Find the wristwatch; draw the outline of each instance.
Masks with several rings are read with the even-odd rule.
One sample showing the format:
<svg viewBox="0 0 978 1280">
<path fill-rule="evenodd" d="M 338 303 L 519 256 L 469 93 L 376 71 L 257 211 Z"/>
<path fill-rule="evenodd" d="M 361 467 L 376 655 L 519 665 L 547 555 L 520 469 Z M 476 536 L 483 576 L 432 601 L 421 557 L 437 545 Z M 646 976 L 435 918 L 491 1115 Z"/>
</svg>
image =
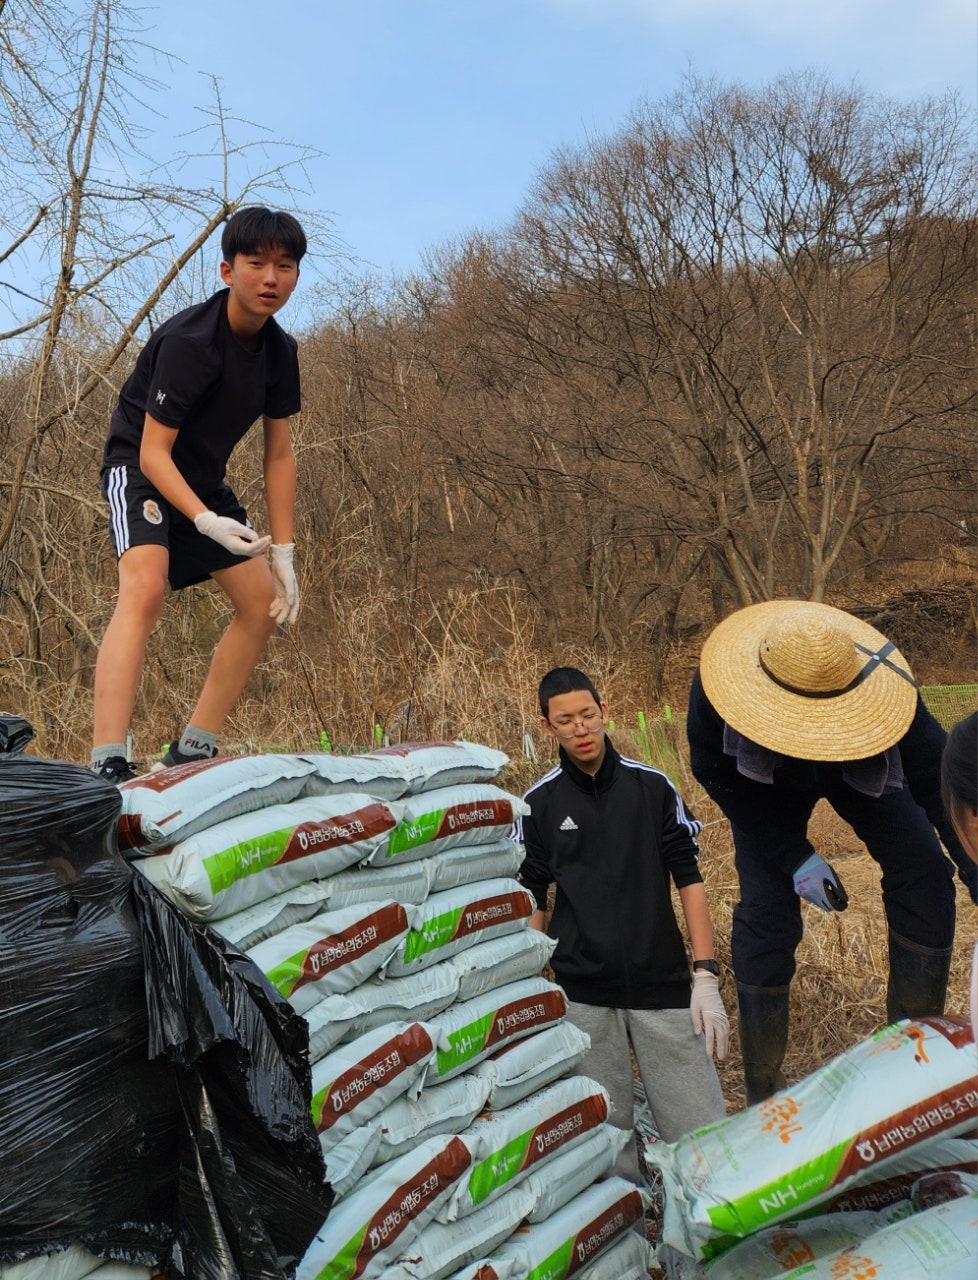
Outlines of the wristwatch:
<svg viewBox="0 0 978 1280">
<path fill-rule="evenodd" d="M 717 978 L 721 977 L 721 967 L 715 959 L 701 959 L 699 960 L 694 960 L 692 967 L 694 971 L 699 970 L 707 971 Z"/>
</svg>

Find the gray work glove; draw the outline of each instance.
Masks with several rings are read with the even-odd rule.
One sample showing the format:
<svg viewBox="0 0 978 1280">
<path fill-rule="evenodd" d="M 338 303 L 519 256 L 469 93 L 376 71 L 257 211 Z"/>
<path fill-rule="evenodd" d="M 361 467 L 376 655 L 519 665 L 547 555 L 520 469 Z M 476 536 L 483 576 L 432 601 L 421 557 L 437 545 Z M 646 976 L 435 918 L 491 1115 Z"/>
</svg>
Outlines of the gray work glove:
<svg viewBox="0 0 978 1280">
<path fill-rule="evenodd" d="M 811 849 L 809 856 L 800 863 L 793 873 L 794 889 L 799 896 L 827 912 L 845 910 L 849 904 L 849 899 L 840 879 L 825 860 Z"/>
<path fill-rule="evenodd" d="M 263 553 L 272 542 L 271 535 L 259 536 L 255 530 L 230 517 L 220 516 L 209 510 L 200 513 L 194 520 L 195 526 L 200 533 L 213 539 L 233 554 L 250 557 Z"/>
</svg>

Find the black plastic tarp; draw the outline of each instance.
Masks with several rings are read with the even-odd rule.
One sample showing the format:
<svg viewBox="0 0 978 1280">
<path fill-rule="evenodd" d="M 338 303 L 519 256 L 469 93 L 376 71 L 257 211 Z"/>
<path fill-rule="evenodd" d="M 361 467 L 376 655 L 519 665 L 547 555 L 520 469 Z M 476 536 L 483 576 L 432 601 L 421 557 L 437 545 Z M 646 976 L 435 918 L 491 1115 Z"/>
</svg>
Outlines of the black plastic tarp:
<svg viewBox="0 0 978 1280">
<path fill-rule="evenodd" d="M 81 1242 L 97 1254 L 157 1268 L 176 1280 L 282 1280 L 290 1275 L 328 1212 L 332 1197 L 309 1107 L 311 1088 L 306 1024 L 273 989 L 256 967 L 209 928 L 186 921 L 119 853 L 114 840 L 120 800 L 117 789 L 82 767 L 20 754 L 31 734 L 16 717 L 0 717 L 0 1262 L 15 1262 Z"/>
</svg>

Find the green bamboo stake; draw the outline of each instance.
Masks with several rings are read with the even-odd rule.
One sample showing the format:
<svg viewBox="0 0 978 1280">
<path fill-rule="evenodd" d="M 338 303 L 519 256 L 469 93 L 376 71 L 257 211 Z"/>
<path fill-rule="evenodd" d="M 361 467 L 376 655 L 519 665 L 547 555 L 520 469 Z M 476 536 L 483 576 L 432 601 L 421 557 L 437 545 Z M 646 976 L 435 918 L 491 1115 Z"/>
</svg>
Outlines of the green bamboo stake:
<svg viewBox="0 0 978 1280">
<path fill-rule="evenodd" d="M 639 730 L 639 738 L 642 744 L 646 763 L 651 764 L 652 762 L 650 745 L 644 710 L 638 710 L 637 715 Z"/>
</svg>

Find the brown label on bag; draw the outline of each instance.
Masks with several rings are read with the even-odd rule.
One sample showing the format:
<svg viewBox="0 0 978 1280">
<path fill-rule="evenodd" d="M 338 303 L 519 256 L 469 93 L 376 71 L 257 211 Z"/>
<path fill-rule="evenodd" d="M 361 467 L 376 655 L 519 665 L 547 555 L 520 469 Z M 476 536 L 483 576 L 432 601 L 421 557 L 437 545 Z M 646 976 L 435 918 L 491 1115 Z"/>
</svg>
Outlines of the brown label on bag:
<svg viewBox="0 0 978 1280">
<path fill-rule="evenodd" d="M 448 1139 L 443 1149 L 429 1162 L 407 1178 L 379 1208 L 366 1225 L 352 1268 L 348 1273 L 350 1280 L 363 1275 L 372 1257 L 392 1244 L 419 1214 L 453 1185 L 468 1169 L 471 1159 L 470 1151 L 458 1137 Z"/>
<path fill-rule="evenodd" d="M 399 1074 L 433 1054 L 434 1046 L 430 1036 L 421 1024 L 413 1023 L 345 1071 L 312 1098 L 312 1113 L 318 1132 L 328 1131 L 341 1116 L 351 1111 L 382 1089 Z"/>
<path fill-rule="evenodd" d="M 347 929 L 325 936 L 309 948 L 303 956 L 300 971 L 292 991 L 306 983 L 316 981 L 361 955 L 367 954 L 378 946 L 406 932 L 408 925 L 407 913 L 401 904 L 392 902 L 365 916 Z"/>
<path fill-rule="evenodd" d="M 549 989 L 500 1006 L 495 1013 L 485 1043 L 486 1048 L 505 1041 L 516 1035 L 529 1033 L 536 1028 L 549 1025 L 560 1020 L 566 1012 L 566 1000 L 562 991 L 556 987 Z"/>
<path fill-rule="evenodd" d="M 584 1266 L 598 1253 L 642 1217 L 644 1210 L 642 1200 L 638 1190 L 625 1193 L 613 1204 L 597 1215 L 575 1235 L 569 1267 L 565 1274 L 570 1275 Z"/>
<path fill-rule="evenodd" d="M 296 826 L 280 856 L 275 860 L 279 864 L 297 860 L 329 849 L 369 840 L 389 830 L 397 824 L 390 808 L 377 800 L 351 813 L 334 815 L 327 819 L 304 822 Z"/>
</svg>

